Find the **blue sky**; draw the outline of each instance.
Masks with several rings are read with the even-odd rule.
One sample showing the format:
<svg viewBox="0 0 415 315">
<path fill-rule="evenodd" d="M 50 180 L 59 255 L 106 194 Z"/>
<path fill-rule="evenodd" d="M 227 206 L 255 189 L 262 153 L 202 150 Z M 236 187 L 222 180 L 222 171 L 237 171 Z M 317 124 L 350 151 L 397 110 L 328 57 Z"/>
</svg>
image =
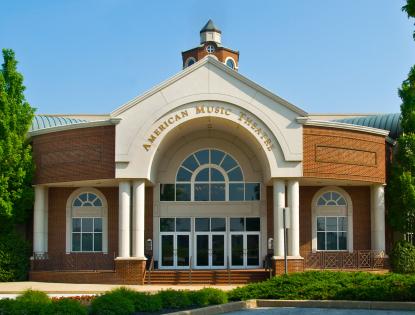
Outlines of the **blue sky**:
<svg viewBox="0 0 415 315">
<path fill-rule="evenodd" d="M 26 97 L 39 113 L 108 113 L 181 70 L 181 52 L 199 44 L 199 31 L 210 17 L 222 31 L 222 41 L 225 46 L 240 51 L 239 72 L 252 80 L 310 113 L 399 112 L 400 102 L 396 92 L 415 60 L 415 43 L 412 39 L 413 23 L 401 10 L 404 0 L 337 0 L 203 1 L 70 0 L 64 1 L 22 1 L 0 0 L 0 47 L 15 50 L 20 70 L 25 77 Z"/>
</svg>

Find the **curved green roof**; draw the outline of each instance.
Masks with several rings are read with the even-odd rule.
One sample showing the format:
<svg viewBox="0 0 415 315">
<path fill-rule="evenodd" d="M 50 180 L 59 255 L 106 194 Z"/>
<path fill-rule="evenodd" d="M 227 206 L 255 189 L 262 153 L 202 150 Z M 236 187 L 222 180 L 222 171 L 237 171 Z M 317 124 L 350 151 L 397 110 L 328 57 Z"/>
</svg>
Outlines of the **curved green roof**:
<svg viewBox="0 0 415 315">
<path fill-rule="evenodd" d="M 48 128 L 68 125 L 88 122 L 87 120 L 81 119 L 62 117 L 51 116 L 43 115 L 37 115 L 33 118 L 32 123 L 29 132 L 35 131 Z"/>
<path fill-rule="evenodd" d="M 361 117 L 357 117 L 338 119 L 333 121 L 344 123 L 381 129 L 388 130 L 390 131 L 389 136 L 394 139 L 397 139 L 400 134 L 402 133 L 402 129 L 400 123 L 400 113 L 395 113 L 391 114 L 387 114 L 375 115 Z"/>
</svg>

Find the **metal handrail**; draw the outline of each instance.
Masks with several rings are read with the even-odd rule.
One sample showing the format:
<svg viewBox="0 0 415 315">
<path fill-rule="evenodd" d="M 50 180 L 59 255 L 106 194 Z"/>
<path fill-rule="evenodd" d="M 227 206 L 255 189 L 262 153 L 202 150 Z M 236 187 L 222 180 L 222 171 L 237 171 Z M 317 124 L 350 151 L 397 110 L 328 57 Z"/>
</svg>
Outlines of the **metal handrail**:
<svg viewBox="0 0 415 315">
<path fill-rule="evenodd" d="M 230 275 L 230 263 L 229 256 L 227 256 L 227 272 L 228 280 L 228 284 L 231 284 Z"/>
<path fill-rule="evenodd" d="M 151 284 L 151 273 L 153 269 L 154 271 L 154 256 L 152 256 L 151 259 L 149 266 L 148 275 L 149 273 L 149 284 Z"/>
<path fill-rule="evenodd" d="M 189 283 L 192 284 L 192 256 L 190 256 L 189 261 Z"/>
</svg>

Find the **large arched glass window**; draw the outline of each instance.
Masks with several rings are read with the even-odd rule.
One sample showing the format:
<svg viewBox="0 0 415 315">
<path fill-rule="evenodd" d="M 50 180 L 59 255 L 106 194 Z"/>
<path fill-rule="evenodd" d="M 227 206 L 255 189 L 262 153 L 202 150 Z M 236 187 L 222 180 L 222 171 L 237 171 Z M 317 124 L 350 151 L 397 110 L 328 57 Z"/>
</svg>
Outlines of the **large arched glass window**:
<svg viewBox="0 0 415 315">
<path fill-rule="evenodd" d="M 160 201 L 229 201 L 260 200 L 260 188 L 259 183 L 245 183 L 243 172 L 238 162 L 229 154 L 217 149 L 204 149 L 191 154 L 180 165 L 177 172 L 175 185 L 169 184 L 160 185 Z M 175 188 L 175 194 L 171 191 Z"/>
<path fill-rule="evenodd" d="M 351 208 L 351 204 L 347 201 L 346 194 L 333 189 L 327 188 L 320 192 L 314 200 L 313 211 L 313 249 L 320 251 L 328 251 L 351 250 L 351 242 L 352 232 L 351 227 L 352 223 Z"/>
<path fill-rule="evenodd" d="M 68 234 L 67 252 L 107 252 L 107 246 L 106 232 L 107 222 L 107 214 L 106 203 L 103 197 L 96 191 L 91 189 L 89 190 L 82 190 L 81 192 L 73 194 L 68 200 L 67 213 L 67 223 Z"/>
</svg>

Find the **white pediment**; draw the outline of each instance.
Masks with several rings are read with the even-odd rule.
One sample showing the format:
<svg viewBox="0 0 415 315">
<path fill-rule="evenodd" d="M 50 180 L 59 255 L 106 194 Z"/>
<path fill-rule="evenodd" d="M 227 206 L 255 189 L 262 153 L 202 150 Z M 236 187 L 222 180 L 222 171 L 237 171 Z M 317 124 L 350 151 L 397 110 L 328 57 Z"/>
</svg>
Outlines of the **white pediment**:
<svg viewBox="0 0 415 315">
<path fill-rule="evenodd" d="M 298 162 L 302 162 L 302 126 L 297 121 L 297 117 L 306 117 L 307 113 L 258 85 L 211 57 L 206 58 L 187 68 L 168 80 L 155 87 L 151 90 L 125 104 L 111 113 L 112 117 L 122 118 L 116 129 L 116 162 L 120 163 L 117 169 L 117 177 L 124 177 L 127 172 L 134 171 L 134 176 L 138 176 L 137 172 L 142 173 L 146 167 L 149 168 L 157 147 L 165 135 L 185 120 L 192 119 L 197 110 L 198 106 L 208 106 L 223 108 L 222 112 L 202 113 L 206 116 L 210 115 L 232 120 L 246 128 L 240 115 L 245 115 L 252 119 L 255 126 L 256 136 L 259 142 L 263 141 L 265 151 L 270 141 L 276 147 L 274 154 L 279 155 L 280 167 L 289 168 L 285 163 L 294 162 L 298 169 Z M 175 115 L 179 114 L 184 110 L 188 114 L 180 123 Z M 133 167 L 139 157 L 141 166 Z M 224 116 L 225 108 L 233 115 Z M 150 147 L 145 145 L 151 137 Z M 164 122 L 166 128 L 158 129 Z M 269 141 L 262 138 L 269 135 Z"/>
</svg>

